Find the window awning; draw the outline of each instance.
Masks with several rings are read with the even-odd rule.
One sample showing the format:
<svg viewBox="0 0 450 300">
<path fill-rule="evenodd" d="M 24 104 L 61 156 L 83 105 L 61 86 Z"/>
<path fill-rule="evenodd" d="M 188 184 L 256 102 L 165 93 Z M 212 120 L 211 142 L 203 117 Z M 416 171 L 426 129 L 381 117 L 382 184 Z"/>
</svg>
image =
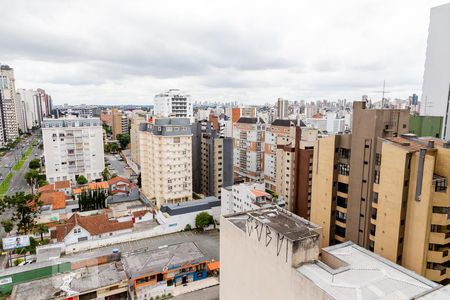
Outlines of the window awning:
<svg viewBox="0 0 450 300">
<path fill-rule="evenodd" d="M 215 270 L 220 269 L 220 261 L 215 261 L 213 262 L 212 262 L 207 265 L 208 269 L 208 270 L 212 271 Z"/>
</svg>

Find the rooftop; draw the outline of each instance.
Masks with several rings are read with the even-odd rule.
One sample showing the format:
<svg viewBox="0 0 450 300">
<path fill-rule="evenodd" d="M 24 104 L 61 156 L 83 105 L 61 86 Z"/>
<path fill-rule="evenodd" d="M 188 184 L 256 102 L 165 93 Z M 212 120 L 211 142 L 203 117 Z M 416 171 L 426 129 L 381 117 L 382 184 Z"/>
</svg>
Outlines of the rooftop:
<svg viewBox="0 0 450 300">
<path fill-rule="evenodd" d="M 60 274 L 47 278 L 36 280 L 30 282 L 19 284 L 14 287 L 11 299 L 31 299 L 38 300 L 71 297 L 101 288 L 117 284 L 123 281 L 127 281 L 127 277 L 122 265 L 119 261 L 113 263 L 105 264 L 92 267 L 78 269 L 67 274 Z M 73 294 L 71 295 L 64 291 L 62 291 L 68 287 Z M 69 281 L 68 285 L 64 287 L 64 281 Z"/>
<path fill-rule="evenodd" d="M 39 198 L 40 201 L 43 202 L 43 205 L 52 205 L 52 209 L 55 210 L 64 209 L 66 206 L 66 197 L 64 192 L 50 191 L 46 191 L 41 194 Z"/>
<path fill-rule="evenodd" d="M 251 117 L 240 117 L 237 123 L 250 124 L 255 124 L 259 123 L 263 124 L 265 123 L 261 118 Z"/>
<path fill-rule="evenodd" d="M 51 238 L 55 239 L 59 242 L 63 240 L 69 232 L 71 232 L 74 227 L 78 225 L 88 231 L 91 235 L 95 235 L 133 228 L 133 222 L 131 221 L 119 222 L 115 220 L 110 220 L 107 214 L 102 214 L 86 216 L 81 216 L 77 213 L 74 213 L 66 222 L 65 224 L 57 225 L 55 230 L 51 232 Z"/>
<path fill-rule="evenodd" d="M 312 281 L 319 287 L 335 299 L 410 299 L 422 293 L 432 289 L 438 287 L 439 285 L 424 278 L 363 248 L 356 245 L 351 242 L 348 242 L 334 246 L 329 247 L 322 249 L 322 259 L 325 256 L 335 260 L 336 269 L 320 261 L 312 264 L 304 264 L 296 270 Z"/>
<path fill-rule="evenodd" d="M 406 150 L 412 152 L 416 152 L 422 149 L 445 148 L 445 147 L 449 148 L 450 144 L 446 141 L 438 138 L 432 137 L 417 137 L 413 134 L 405 134 L 400 137 L 393 137 L 382 139 L 384 140 L 404 148 Z"/>
<path fill-rule="evenodd" d="M 288 127 L 295 126 L 295 122 L 291 120 L 281 119 L 275 119 L 277 120 L 273 121 L 271 125 L 273 126 L 277 126 Z"/>
<path fill-rule="evenodd" d="M 185 242 L 161 247 L 150 250 L 147 248 L 143 248 L 132 251 L 122 256 L 122 261 L 124 262 L 124 266 L 128 275 L 132 278 L 138 277 L 142 275 L 147 275 L 164 272 L 165 267 L 169 270 L 181 267 L 185 265 L 202 263 L 203 262 L 209 262 L 209 260 L 197 246 L 194 242 Z"/>
<path fill-rule="evenodd" d="M 221 206 L 221 201 L 217 198 L 213 196 L 210 196 L 203 199 L 184 202 L 176 204 L 161 205 L 161 211 L 167 213 L 171 216 L 200 211 L 211 209 L 212 207 Z"/>
<path fill-rule="evenodd" d="M 246 223 L 249 218 L 253 218 L 263 223 L 275 231 L 282 234 L 291 241 L 298 241 L 313 237 L 319 236 L 318 230 L 321 229 L 316 225 L 277 206 L 271 206 L 271 207 L 248 211 L 225 216 L 224 217 L 243 231 L 247 231 Z"/>
</svg>

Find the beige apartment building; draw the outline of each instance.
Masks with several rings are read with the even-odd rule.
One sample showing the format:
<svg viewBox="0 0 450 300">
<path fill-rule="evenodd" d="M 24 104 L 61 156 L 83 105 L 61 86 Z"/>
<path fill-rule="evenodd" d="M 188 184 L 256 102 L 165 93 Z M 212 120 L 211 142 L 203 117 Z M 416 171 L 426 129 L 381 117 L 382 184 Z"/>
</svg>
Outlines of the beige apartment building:
<svg viewBox="0 0 450 300">
<path fill-rule="evenodd" d="M 112 131 L 113 139 L 116 139 L 118 134 L 128 134 L 129 125 L 128 124 L 128 119 L 126 115 L 125 115 L 120 111 L 116 108 L 112 108 Z"/>
<path fill-rule="evenodd" d="M 276 152 L 276 166 L 277 174 L 275 183 L 276 191 L 280 201 L 284 201 L 286 209 L 304 218 L 309 219 L 310 215 L 312 188 L 312 171 L 313 151 L 314 145 L 318 137 L 318 129 L 305 127 L 303 123 L 295 128 L 295 140 L 286 145 L 278 145 Z"/>
<path fill-rule="evenodd" d="M 234 140 L 233 151 L 233 163 L 234 167 L 235 181 L 251 181 L 262 182 L 264 178 L 264 151 L 265 127 L 266 125 L 262 119 L 249 117 L 241 117 L 237 122 L 233 124 L 233 136 Z"/>
<path fill-rule="evenodd" d="M 142 191 L 147 198 L 155 203 L 158 207 L 162 204 L 174 204 L 192 199 L 192 136 L 190 122 L 189 118 L 162 118 L 160 119 L 154 119 L 152 123 L 141 123 L 139 133 Z"/>
<path fill-rule="evenodd" d="M 450 143 L 434 138 L 417 138 L 413 135 L 409 134 L 398 137 L 380 139 L 378 155 L 380 158 L 379 171 L 373 187 L 374 198 L 372 203 L 370 236 L 370 248 L 380 255 L 434 281 L 446 284 L 450 282 L 450 257 L 449 253 L 450 245 L 450 191 L 447 187 L 450 176 Z"/>
<path fill-rule="evenodd" d="M 266 127 L 264 147 L 264 180 L 266 189 L 276 193 L 277 189 L 276 181 L 278 173 L 282 172 L 281 165 L 277 165 L 277 148 L 280 147 L 291 144 L 295 144 L 296 130 L 296 125 L 294 121 L 277 119 L 268 126 Z"/>
<path fill-rule="evenodd" d="M 350 240 L 363 247 L 369 249 L 371 243 L 369 239 L 372 204 L 374 195 L 373 190 L 373 183 L 379 179 L 379 157 L 377 153 L 378 137 L 395 137 L 408 132 L 409 110 L 387 109 L 367 109 L 364 102 L 353 102 L 353 121 L 352 134 L 346 135 L 334 135 L 318 139 L 314 148 L 312 191 L 311 214 L 311 221 L 323 227 L 322 245 L 325 246 Z"/>
<path fill-rule="evenodd" d="M 133 111 L 133 115 L 131 120 L 130 129 L 130 142 L 131 154 L 131 158 L 133 162 L 140 166 L 140 158 L 139 160 L 140 154 L 139 131 L 139 127 L 141 123 L 143 123 L 147 122 L 146 113 L 147 112 L 141 111 Z"/>
</svg>

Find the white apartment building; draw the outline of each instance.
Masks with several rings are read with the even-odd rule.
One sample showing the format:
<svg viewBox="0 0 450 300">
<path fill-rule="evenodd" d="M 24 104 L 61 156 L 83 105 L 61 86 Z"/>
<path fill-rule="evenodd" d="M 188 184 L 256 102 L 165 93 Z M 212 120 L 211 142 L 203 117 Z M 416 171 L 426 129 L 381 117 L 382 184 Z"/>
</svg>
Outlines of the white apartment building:
<svg viewBox="0 0 450 300">
<path fill-rule="evenodd" d="M 101 173 L 105 168 L 103 143 L 101 122 L 99 118 L 67 118 L 65 119 L 44 119 L 42 126 L 42 132 L 44 148 L 44 152 L 47 180 L 51 183 L 62 180 L 70 180 L 74 183 L 79 175 L 83 175 L 89 180 L 94 180 L 102 178 Z"/>
<path fill-rule="evenodd" d="M 16 96 L 15 85 L 14 70 L 6 65 L 0 65 L 0 134 L 0 147 L 4 147 L 10 142 L 15 140 L 19 136 L 18 127 L 17 117 L 16 112 Z"/>
<path fill-rule="evenodd" d="M 264 153 L 265 123 L 260 118 L 246 117 L 241 117 L 233 126 L 233 137 L 234 141 L 233 152 L 233 157 L 234 173 L 236 174 L 235 178 L 241 178 L 246 181 L 262 181 L 264 177 Z"/>
<path fill-rule="evenodd" d="M 442 135 L 444 139 L 450 139 L 450 47 L 450 39 L 448 38 L 450 25 L 450 4 L 445 4 L 431 9 L 429 31 L 427 46 L 424 76 L 423 81 L 422 95 L 420 109 L 420 114 L 427 116 L 443 116 L 443 126 Z"/>
<path fill-rule="evenodd" d="M 190 121 L 188 118 L 155 118 L 152 123 L 142 123 L 140 127 L 139 137 L 142 189 L 144 195 L 159 206 L 162 204 L 173 204 L 186 201 L 191 200 L 192 196 L 192 137 Z"/>
<path fill-rule="evenodd" d="M 221 188 L 222 201 L 221 208 L 221 214 L 224 215 L 247 211 L 269 206 L 273 204 L 269 198 L 269 194 L 265 192 L 264 184 L 260 183 L 252 183 L 248 182 Z"/>
<path fill-rule="evenodd" d="M 176 117 L 193 118 L 193 108 L 191 99 L 190 95 L 184 93 L 177 89 L 171 89 L 161 94 L 157 94 L 154 99 L 154 115 L 158 117 Z"/>
</svg>

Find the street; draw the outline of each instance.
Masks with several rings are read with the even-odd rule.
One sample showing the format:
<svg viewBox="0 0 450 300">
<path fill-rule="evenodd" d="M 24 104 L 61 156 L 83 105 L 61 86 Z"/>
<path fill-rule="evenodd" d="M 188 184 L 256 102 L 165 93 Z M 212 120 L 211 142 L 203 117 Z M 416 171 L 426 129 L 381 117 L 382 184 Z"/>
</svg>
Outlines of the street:
<svg viewBox="0 0 450 300">
<path fill-rule="evenodd" d="M 131 169 L 129 169 L 124 161 L 119 161 L 115 156 L 111 154 L 109 154 L 105 155 L 105 157 L 110 164 L 109 168 L 111 174 L 115 173 L 119 176 L 129 179 L 132 172 Z"/>
<path fill-rule="evenodd" d="M 219 298 L 219 285 L 215 285 L 215 286 L 192 292 L 177 296 L 172 298 L 174 300 L 195 300 L 199 299 L 206 300 L 218 300 Z"/>
</svg>

